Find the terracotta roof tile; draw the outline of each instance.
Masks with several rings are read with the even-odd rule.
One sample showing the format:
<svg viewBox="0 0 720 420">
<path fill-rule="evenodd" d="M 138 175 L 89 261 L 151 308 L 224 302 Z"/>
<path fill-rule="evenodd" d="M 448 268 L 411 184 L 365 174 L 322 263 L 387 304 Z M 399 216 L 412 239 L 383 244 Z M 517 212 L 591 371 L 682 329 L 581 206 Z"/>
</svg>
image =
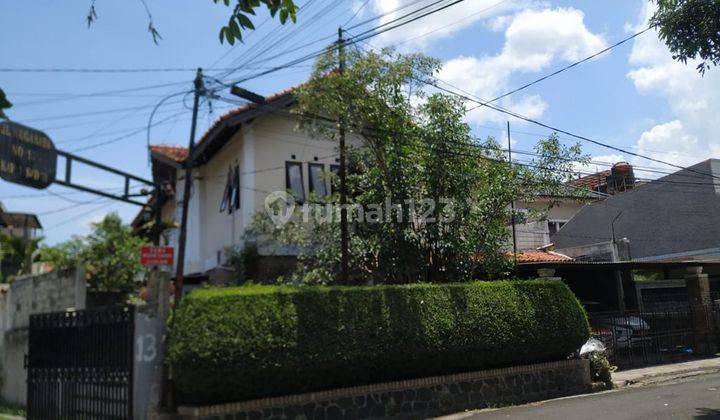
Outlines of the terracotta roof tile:
<svg viewBox="0 0 720 420">
<path fill-rule="evenodd" d="M 582 177 L 568 182 L 569 185 L 577 187 L 586 188 L 592 190 L 597 190 L 598 187 L 605 184 L 607 181 L 607 177 L 611 175 L 611 170 L 605 170 L 600 172 Z"/>
<path fill-rule="evenodd" d="M 184 161 L 188 155 L 188 148 L 179 146 L 163 145 L 151 145 L 150 148 L 151 153 L 162 155 L 168 158 L 173 161 L 180 163 Z"/>
<path fill-rule="evenodd" d="M 566 255 L 559 253 L 551 251 L 520 251 L 517 255 L 517 259 L 518 263 L 541 262 L 548 262 L 571 261 L 574 259 Z"/>
</svg>

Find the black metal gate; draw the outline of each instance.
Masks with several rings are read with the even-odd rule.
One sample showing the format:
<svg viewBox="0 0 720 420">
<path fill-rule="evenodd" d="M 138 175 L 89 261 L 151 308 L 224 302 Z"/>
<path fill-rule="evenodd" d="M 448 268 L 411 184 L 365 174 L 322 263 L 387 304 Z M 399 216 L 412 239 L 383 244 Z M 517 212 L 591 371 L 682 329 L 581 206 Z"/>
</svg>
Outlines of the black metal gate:
<svg viewBox="0 0 720 420">
<path fill-rule="evenodd" d="M 710 304 L 692 306 L 687 304 L 677 304 L 671 309 L 658 307 L 642 311 L 625 311 L 589 313 L 588 317 L 595 337 L 606 345 L 610 362 L 621 369 L 655 364 L 672 363 L 690 360 L 696 357 L 713 353 L 716 348 L 717 329 L 717 306 Z"/>
<path fill-rule="evenodd" d="M 134 312 L 131 308 L 116 307 L 107 309 L 31 315 L 30 320 L 29 336 L 27 409 L 28 419 L 132 419 L 133 347 L 134 323 Z"/>
</svg>

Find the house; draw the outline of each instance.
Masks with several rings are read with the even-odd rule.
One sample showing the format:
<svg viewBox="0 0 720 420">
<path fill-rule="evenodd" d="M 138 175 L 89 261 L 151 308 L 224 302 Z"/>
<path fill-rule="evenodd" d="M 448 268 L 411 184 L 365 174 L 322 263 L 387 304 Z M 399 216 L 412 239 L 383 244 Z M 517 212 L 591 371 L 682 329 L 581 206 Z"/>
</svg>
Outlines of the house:
<svg viewBox="0 0 720 420">
<path fill-rule="evenodd" d="M 332 192 L 327 173 L 337 171 L 339 159 L 335 140 L 315 138 L 296 128 L 297 118 L 288 111 L 296 101 L 292 90 L 287 90 L 267 98 L 265 104 L 242 106 L 227 113 L 217 120 L 199 140 L 194 150 L 193 182 L 189 204 L 185 268 L 186 278 L 206 279 L 222 275 L 227 248 L 243 246 L 242 236 L 257 212 L 265 211 L 265 198 L 275 191 L 290 191 L 299 203 L 306 200 L 311 193 L 322 196 Z M 166 185 L 171 198 L 162 206 L 163 220 L 180 221 L 184 181 L 184 165 L 188 158 L 188 150 L 182 147 L 155 145 L 150 147 L 153 177 L 155 181 Z M 177 229 L 171 229 L 166 236 L 168 244 L 177 247 Z M 138 230 L 146 220 L 153 220 L 146 215 L 140 214 L 132 224 Z M 347 143 L 359 145 L 362 140 L 358 137 L 348 134 Z"/>
<path fill-rule="evenodd" d="M 0 202 L 0 234 L 6 235 L 25 240 L 29 240 L 37 238 L 40 234 L 42 230 L 42 226 L 37 216 L 33 214 L 26 213 L 12 212 L 7 211 L 5 207 Z M 10 263 L 6 260 L 3 260 L 0 252 L 0 274 L 3 279 L 18 272 L 19 267 Z"/>
<path fill-rule="evenodd" d="M 623 193 L 611 196 L 603 201 L 592 203 L 584 207 L 557 232 L 554 242 L 560 252 L 577 257 L 576 249 L 582 249 L 588 260 L 592 254 L 607 253 L 608 244 L 617 244 L 622 238 L 627 241 L 627 259 L 647 261 L 660 260 L 720 260 L 720 160 L 710 159 L 685 169 L 633 188 Z M 597 248 L 596 252 L 591 251 L 593 247 Z"/>
<path fill-rule="evenodd" d="M 12 212 L 7 211 L 1 202 L 0 204 L 0 233 L 15 237 L 26 239 L 33 239 L 37 237 L 42 230 L 42 226 L 37 216 L 33 214 L 26 213 Z"/>
</svg>

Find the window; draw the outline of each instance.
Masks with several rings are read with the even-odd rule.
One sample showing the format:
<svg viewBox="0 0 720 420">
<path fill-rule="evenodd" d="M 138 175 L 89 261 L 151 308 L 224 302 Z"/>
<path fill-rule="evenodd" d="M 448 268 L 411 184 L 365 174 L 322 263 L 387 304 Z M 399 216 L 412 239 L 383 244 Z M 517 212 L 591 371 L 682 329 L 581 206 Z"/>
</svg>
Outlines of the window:
<svg viewBox="0 0 720 420">
<path fill-rule="evenodd" d="M 302 171 L 302 163 L 298 162 L 286 162 L 286 189 L 289 190 L 297 202 L 301 203 L 305 201 L 304 183 Z"/>
<path fill-rule="evenodd" d="M 308 163 L 309 187 L 309 192 L 314 193 L 319 197 L 324 197 L 328 195 L 328 192 L 326 180 L 326 176 L 324 172 L 325 168 L 324 164 L 316 163 Z"/>
<path fill-rule="evenodd" d="M 333 193 L 337 192 L 339 189 L 339 174 L 340 166 L 338 165 L 333 164 L 331 165 L 330 166 L 330 172 L 334 175 L 331 179 L 330 186 L 330 192 Z"/>
<path fill-rule="evenodd" d="M 225 187 L 220 207 L 220 212 L 228 211 L 228 214 L 232 214 L 233 210 L 238 210 L 240 207 L 240 177 L 239 166 L 237 165 L 233 168 L 229 168 Z"/>
<path fill-rule="evenodd" d="M 559 231 L 567 222 L 566 220 L 548 220 L 548 230 L 550 235 L 553 235 Z"/>
</svg>

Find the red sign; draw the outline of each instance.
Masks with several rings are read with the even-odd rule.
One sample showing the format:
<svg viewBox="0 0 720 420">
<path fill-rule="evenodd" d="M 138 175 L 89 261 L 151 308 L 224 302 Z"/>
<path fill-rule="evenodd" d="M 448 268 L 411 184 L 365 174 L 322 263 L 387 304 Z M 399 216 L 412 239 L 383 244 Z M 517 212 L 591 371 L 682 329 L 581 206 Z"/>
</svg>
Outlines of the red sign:
<svg viewBox="0 0 720 420">
<path fill-rule="evenodd" d="M 145 246 L 141 248 L 141 254 L 140 263 L 145 266 L 150 266 L 165 265 L 169 266 L 173 264 L 174 251 L 173 247 L 165 246 Z"/>
</svg>

